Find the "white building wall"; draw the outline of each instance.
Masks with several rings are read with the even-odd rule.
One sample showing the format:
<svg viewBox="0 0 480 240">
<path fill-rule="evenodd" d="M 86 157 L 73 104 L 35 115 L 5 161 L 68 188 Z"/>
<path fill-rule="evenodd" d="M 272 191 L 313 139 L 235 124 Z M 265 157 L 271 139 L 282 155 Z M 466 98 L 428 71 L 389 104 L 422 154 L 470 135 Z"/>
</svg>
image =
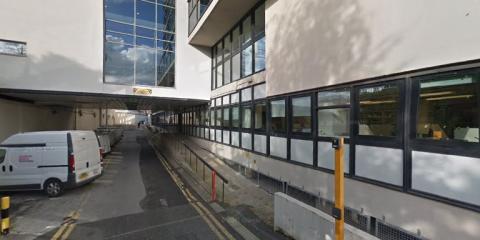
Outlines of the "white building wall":
<svg viewBox="0 0 480 240">
<path fill-rule="evenodd" d="M 428 239 L 443 240 L 461 239 L 466 240 L 478 240 L 480 235 L 480 214 L 476 212 L 405 193 L 374 185 L 345 177 L 345 205 L 362 212 L 366 215 L 373 216 L 390 224 L 401 227 L 413 233 L 420 232 L 422 236 Z M 259 155 L 236 148 L 196 138 L 189 138 L 194 142 L 215 153 L 220 157 L 231 160 L 268 176 L 288 182 L 290 186 L 294 186 L 319 197 L 333 201 L 334 197 L 334 178 L 332 174 Z"/>
<path fill-rule="evenodd" d="M 80 1 L 50 0 L 38 1 L 18 0 L 14 1 L 0 0 L 0 20 L 3 24 L 0 30 L 0 39 L 27 42 L 27 57 L 16 57 L 0 55 L 0 88 L 25 89 L 53 91 L 103 93 L 129 95 L 133 95 L 133 86 L 103 84 L 103 0 L 84 0 Z M 176 88 L 154 87 L 149 87 L 152 91 L 152 96 L 174 98 L 208 99 L 210 92 L 210 68 L 209 51 L 204 49 L 198 49 L 187 44 L 187 1 L 177 0 L 176 47 L 177 54 L 176 67 Z"/>
<path fill-rule="evenodd" d="M 480 40 L 480 31 L 474 31 L 480 21 L 480 5 L 478 0 L 451 1 L 447 0 L 410 0 L 400 1 L 352 0 L 304 0 L 300 1 L 282 0 L 266 0 L 266 74 L 268 95 L 273 95 L 352 81 L 405 71 L 480 58 L 480 49 L 477 44 Z"/>
<path fill-rule="evenodd" d="M 12 135 L 19 132 L 40 131 L 73 129 L 75 121 L 73 111 L 69 109 L 63 109 L 42 107 L 27 103 L 22 103 L 14 101 L 0 99 L 0 142 Z"/>
</svg>

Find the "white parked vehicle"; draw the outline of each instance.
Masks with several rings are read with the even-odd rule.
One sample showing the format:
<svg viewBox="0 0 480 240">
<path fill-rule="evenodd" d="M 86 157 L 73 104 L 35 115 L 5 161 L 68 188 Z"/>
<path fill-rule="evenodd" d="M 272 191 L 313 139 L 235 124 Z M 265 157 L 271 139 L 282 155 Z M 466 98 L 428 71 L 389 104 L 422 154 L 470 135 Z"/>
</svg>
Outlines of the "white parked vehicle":
<svg viewBox="0 0 480 240">
<path fill-rule="evenodd" d="M 110 139 L 108 135 L 98 135 L 98 139 L 100 148 L 101 148 L 102 154 L 107 154 L 111 152 L 111 148 Z"/>
<path fill-rule="evenodd" d="M 84 184 L 92 181 L 101 175 L 102 171 L 102 159 L 98 140 L 96 134 L 92 131 L 45 131 L 43 132 L 35 132 L 21 133 L 13 135 L 0 144 L 0 190 L 4 191 L 19 190 L 43 190 L 51 197 L 55 197 L 61 195 L 63 190 Z"/>
</svg>

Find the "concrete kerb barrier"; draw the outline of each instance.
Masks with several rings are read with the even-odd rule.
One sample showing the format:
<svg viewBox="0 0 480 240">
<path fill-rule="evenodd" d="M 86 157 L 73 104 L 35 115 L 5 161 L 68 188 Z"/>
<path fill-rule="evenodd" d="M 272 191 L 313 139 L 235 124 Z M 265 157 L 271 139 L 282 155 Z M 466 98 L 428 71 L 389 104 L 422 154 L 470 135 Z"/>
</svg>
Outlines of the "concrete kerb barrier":
<svg viewBox="0 0 480 240">
<path fill-rule="evenodd" d="M 283 193 L 277 192 L 274 196 L 274 226 L 275 230 L 283 233 L 286 235 L 298 240 L 309 240 L 313 239 L 330 240 L 335 239 L 335 219 L 331 216 L 313 207 L 298 200 Z M 345 240 L 379 240 L 378 238 L 354 227 L 347 224 L 345 224 Z"/>
</svg>

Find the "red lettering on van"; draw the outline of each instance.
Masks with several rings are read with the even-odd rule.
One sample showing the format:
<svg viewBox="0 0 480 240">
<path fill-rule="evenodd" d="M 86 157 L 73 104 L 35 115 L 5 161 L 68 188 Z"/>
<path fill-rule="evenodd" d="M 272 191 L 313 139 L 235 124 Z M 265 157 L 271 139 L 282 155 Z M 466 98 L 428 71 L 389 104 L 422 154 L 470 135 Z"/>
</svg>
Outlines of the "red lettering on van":
<svg viewBox="0 0 480 240">
<path fill-rule="evenodd" d="M 20 155 L 19 158 L 19 162 L 33 162 L 32 155 Z"/>
</svg>

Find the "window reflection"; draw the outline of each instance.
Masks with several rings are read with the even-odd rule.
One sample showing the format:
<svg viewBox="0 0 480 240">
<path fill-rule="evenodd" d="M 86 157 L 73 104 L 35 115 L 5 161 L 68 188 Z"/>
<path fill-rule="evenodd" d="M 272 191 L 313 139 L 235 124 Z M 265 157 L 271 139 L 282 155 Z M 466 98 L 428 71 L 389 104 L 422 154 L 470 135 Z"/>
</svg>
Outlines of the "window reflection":
<svg viewBox="0 0 480 240">
<path fill-rule="evenodd" d="M 137 85 L 155 85 L 155 50 L 141 47 L 136 48 L 135 65 L 135 76 Z"/>
<path fill-rule="evenodd" d="M 255 66 L 255 72 L 261 71 L 261 70 L 265 69 L 265 39 L 264 37 L 255 42 Z"/>
<path fill-rule="evenodd" d="M 105 8 L 106 18 L 123 22 L 128 23 L 132 23 L 133 25 L 134 19 L 134 0 L 105 0 Z"/>
<path fill-rule="evenodd" d="M 307 97 L 303 97 L 295 98 L 292 99 L 292 132 L 307 133 L 311 132 L 311 98 L 312 97 L 308 96 Z"/>
<path fill-rule="evenodd" d="M 360 89 L 359 98 L 359 135 L 393 137 L 397 135 L 397 123 L 399 108 L 399 100 L 400 96 L 398 84 L 393 83 L 389 83 L 371 87 L 364 87 Z"/>
<path fill-rule="evenodd" d="M 110 83 L 133 84 L 134 80 L 134 48 L 131 46 L 121 44 L 107 43 L 105 45 L 105 82 Z"/>
<path fill-rule="evenodd" d="M 156 86 L 173 87 L 175 79 L 175 57 L 174 53 L 175 47 L 175 35 L 174 31 L 175 19 L 175 14 L 174 1 L 168 0 L 157 1 L 153 0 L 135 0 L 105 0 L 105 49 L 107 56 L 105 60 L 105 82 L 108 83 L 145 85 Z M 120 57 L 124 55 L 128 55 L 130 59 L 122 58 L 116 60 L 112 59 L 115 55 Z M 122 69 L 119 69 L 118 65 L 123 65 L 124 69 L 123 71 L 130 74 L 122 74 Z M 119 44 L 117 47 L 108 43 L 115 43 Z M 137 47 L 128 47 L 122 45 L 134 45 Z M 118 53 L 115 49 L 123 48 Z M 132 71 L 134 64 L 136 71 Z M 133 73 L 133 77 L 129 75 Z"/>
<path fill-rule="evenodd" d="M 232 127 L 236 128 L 240 127 L 240 115 L 239 106 L 234 106 L 236 107 L 232 107 Z"/>
<path fill-rule="evenodd" d="M 259 130 L 264 131 L 266 130 L 266 103 L 264 102 L 260 102 L 255 104 L 255 114 L 254 119 L 255 125 L 255 130 Z"/>
<path fill-rule="evenodd" d="M 422 80 L 420 83 L 420 92 L 418 109 L 417 136 L 419 138 L 447 141 L 479 142 L 479 89 L 479 75 L 468 75 L 466 76 L 454 76 L 449 78 L 445 78 Z"/>
<path fill-rule="evenodd" d="M 136 2 L 136 24 L 139 25 L 148 27 L 153 28 L 155 28 L 155 4 L 150 3 L 138 0 Z"/>
<path fill-rule="evenodd" d="M 251 107 L 249 106 L 242 106 L 242 128 L 247 128 L 245 129 L 251 128 Z"/>
<path fill-rule="evenodd" d="M 242 77 L 245 77 L 252 74 L 252 46 L 250 46 L 242 50 Z"/>
<path fill-rule="evenodd" d="M 271 114 L 271 128 L 273 132 L 286 132 L 286 107 L 285 100 L 276 100 L 270 102 Z"/>
</svg>

